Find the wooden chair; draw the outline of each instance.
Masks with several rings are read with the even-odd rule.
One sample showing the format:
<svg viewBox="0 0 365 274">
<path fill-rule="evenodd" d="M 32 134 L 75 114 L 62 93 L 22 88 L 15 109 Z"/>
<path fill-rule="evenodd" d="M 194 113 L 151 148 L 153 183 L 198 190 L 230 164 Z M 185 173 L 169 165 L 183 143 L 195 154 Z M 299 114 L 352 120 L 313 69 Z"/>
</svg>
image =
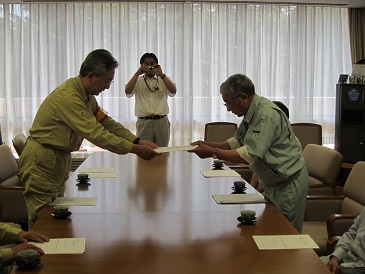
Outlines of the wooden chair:
<svg viewBox="0 0 365 274">
<path fill-rule="evenodd" d="M 204 141 L 209 142 L 221 142 L 225 141 L 234 136 L 234 134 L 237 129 L 237 124 L 232 122 L 210 122 L 205 125 L 205 128 Z"/>
<path fill-rule="evenodd" d="M 303 150 L 304 150 L 307 145 L 309 144 L 313 144 L 322 145 L 322 127 L 320 124 L 310 123 L 293 123 L 291 125 L 293 129 L 296 136 L 300 142 Z"/>
<path fill-rule="evenodd" d="M 351 226 L 354 220 L 361 212 L 365 205 L 365 162 L 361 161 L 355 164 L 347 179 L 343 189 L 344 195 L 318 195 L 308 196 L 307 200 L 305 218 L 302 234 L 309 234 L 321 249 L 315 249 L 315 251 L 319 256 L 328 255 L 327 250 L 327 244 L 328 240 L 335 236 L 342 236 Z"/>
<path fill-rule="evenodd" d="M 6 145 L 1 145 L 0 148 L 0 200 L 2 204 L 2 214 L 0 220 L 3 222 L 11 222 L 18 223 L 22 225 L 26 226 L 28 221 L 27 216 L 27 210 L 23 195 L 24 188 L 21 183 L 20 179 L 18 175 L 18 168 L 17 163 L 12 153 L 10 148 Z"/>
<path fill-rule="evenodd" d="M 337 151 L 333 149 L 319 145 L 313 144 L 308 144 L 303 151 L 303 156 L 305 161 L 309 176 L 309 188 L 308 195 L 330 195 L 335 194 L 335 188 L 337 180 L 338 175 L 340 171 L 344 160 L 342 155 Z"/>
</svg>

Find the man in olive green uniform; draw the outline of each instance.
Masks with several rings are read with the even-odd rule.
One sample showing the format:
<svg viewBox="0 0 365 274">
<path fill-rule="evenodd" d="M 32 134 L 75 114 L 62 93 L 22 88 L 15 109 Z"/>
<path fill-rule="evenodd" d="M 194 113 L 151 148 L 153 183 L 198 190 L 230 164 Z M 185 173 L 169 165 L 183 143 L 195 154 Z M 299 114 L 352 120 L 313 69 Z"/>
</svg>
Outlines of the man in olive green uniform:
<svg viewBox="0 0 365 274">
<path fill-rule="evenodd" d="M 78 76 L 69 79 L 54 90 L 42 103 L 33 122 L 28 140 L 19 160 L 20 177 L 25 187 L 24 196 L 28 212 L 28 222 L 30 231 L 43 207 L 54 200 L 68 178 L 71 165 L 71 159 L 70 152 L 79 150 L 84 138 L 102 148 L 118 154 L 133 153 L 144 159 L 149 160 L 159 154 L 154 150 L 158 146 L 150 141 L 141 140 L 122 125 L 111 118 L 98 104 L 95 97 L 105 90 L 109 89 L 114 78 L 115 70 L 119 65 L 116 59 L 107 50 L 99 49 L 90 53 L 83 62 Z"/>
<path fill-rule="evenodd" d="M 256 94 L 254 84 L 246 75 L 236 74 L 228 78 L 220 87 L 220 93 L 227 109 L 239 117 L 244 117 L 234 137 L 222 143 L 210 143 L 198 141 L 191 144 L 199 146 L 192 151 L 202 158 L 211 157 L 232 162 L 240 162 L 249 164 L 254 172 L 258 175 L 264 186 L 264 195 L 266 199 L 276 205 L 283 214 L 300 233 L 302 231 L 308 187 L 308 174 L 300 145 L 295 136 L 288 118 L 278 106 L 269 100 Z"/>
</svg>

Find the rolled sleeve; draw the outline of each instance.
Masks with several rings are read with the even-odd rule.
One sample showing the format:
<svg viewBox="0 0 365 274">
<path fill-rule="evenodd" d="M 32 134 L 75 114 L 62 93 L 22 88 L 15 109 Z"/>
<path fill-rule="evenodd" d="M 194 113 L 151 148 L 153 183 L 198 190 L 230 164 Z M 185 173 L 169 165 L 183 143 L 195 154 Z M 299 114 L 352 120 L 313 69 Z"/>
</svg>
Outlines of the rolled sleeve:
<svg viewBox="0 0 365 274">
<path fill-rule="evenodd" d="M 231 138 L 227 140 L 228 143 L 232 150 L 233 149 L 236 149 L 242 146 L 240 144 L 238 141 L 235 137 L 231 137 Z"/>
<path fill-rule="evenodd" d="M 249 154 L 246 146 L 243 146 L 237 149 L 236 150 L 240 157 L 244 159 L 245 161 L 251 165 L 254 161 L 255 158 L 253 157 Z"/>
</svg>

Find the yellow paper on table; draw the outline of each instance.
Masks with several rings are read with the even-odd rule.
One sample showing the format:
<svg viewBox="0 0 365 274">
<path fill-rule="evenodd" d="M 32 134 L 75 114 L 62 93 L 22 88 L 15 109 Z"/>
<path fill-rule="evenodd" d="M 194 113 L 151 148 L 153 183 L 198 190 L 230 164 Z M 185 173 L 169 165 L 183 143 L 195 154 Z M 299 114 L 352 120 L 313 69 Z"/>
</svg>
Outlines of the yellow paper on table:
<svg viewBox="0 0 365 274">
<path fill-rule="evenodd" d="M 48 205 L 56 205 L 75 206 L 95 206 L 97 202 L 98 197 L 57 197 L 53 202 Z"/>
</svg>

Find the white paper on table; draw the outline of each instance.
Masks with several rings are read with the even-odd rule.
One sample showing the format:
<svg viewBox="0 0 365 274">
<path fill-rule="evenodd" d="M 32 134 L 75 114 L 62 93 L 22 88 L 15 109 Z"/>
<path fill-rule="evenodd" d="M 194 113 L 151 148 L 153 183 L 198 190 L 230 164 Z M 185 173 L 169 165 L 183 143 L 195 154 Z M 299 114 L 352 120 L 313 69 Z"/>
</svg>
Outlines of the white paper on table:
<svg viewBox="0 0 365 274">
<path fill-rule="evenodd" d="M 115 169 L 114 168 L 102 167 L 97 167 L 93 168 L 81 168 L 77 171 L 80 173 L 88 173 L 86 174 L 95 173 L 114 173 L 115 171 Z"/>
<path fill-rule="evenodd" d="M 194 146 L 190 145 L 184 145 L 180 146 L 176 146 L 164 147 L 160 147 L 154 150 L 157 151 L 159 153 L 173 152 L 176 151 L 184 151 L 191 150 L 197 147 L 197 145 Z"/>
<path fill-rule="evenodd" d="M 117 175 L 114 168 L 102 167 L 97 167 L 95 168 L 81 168 L 77 171 L 80 173 L 85 173 L 89 175 L 89 178 L 117 178 Z"/>
<path fill-rule="evenodd" d="M 292 249 L 319 248 L 312 238 L 308 235 L 274 235 L 264 236 L 253 236 L 254 239 L 259 249 Z"/>
<path fill-rule="evenodd" d="M 99 172 L 101 173 L 87 173 L 89 174 L 89 178 L 117 178 L 117 176 L 116 172 L 111 172 L 103 173 Z"/>
<path fill-rule="evenodd" d="M 230 194 L 216 195 L 212 195 L 217 204 L 248 204 L 263 203 L 267 202 L 261 194 L 256 193 L 254 194 Z"/>
<path fill-rule="evenodd" d="M 207 178 L 216 177 L 240 177 L 240 174 L 235 171 L 236 170 L 228 169 L 213 169 L 211 170 L 200 171 L 202 175 Z"/>
<path fill-rule="evenodd" d="M 45 253 L 46 254 L 81 254 L 85 252 L 86 240 L 86 238 L 60 238 L 58 239 L 51 239 L 49 240 L 51 241 L 42 243 L 32 242 L 31 243 L 41 248 Z"/>
<path fill-rule="evenodd" d="M 57 197 L 53 202 L 48 205 L 56 205 L 75 206 L 95 206 L 97 202 L 98 197 Z"/>
</svg>

